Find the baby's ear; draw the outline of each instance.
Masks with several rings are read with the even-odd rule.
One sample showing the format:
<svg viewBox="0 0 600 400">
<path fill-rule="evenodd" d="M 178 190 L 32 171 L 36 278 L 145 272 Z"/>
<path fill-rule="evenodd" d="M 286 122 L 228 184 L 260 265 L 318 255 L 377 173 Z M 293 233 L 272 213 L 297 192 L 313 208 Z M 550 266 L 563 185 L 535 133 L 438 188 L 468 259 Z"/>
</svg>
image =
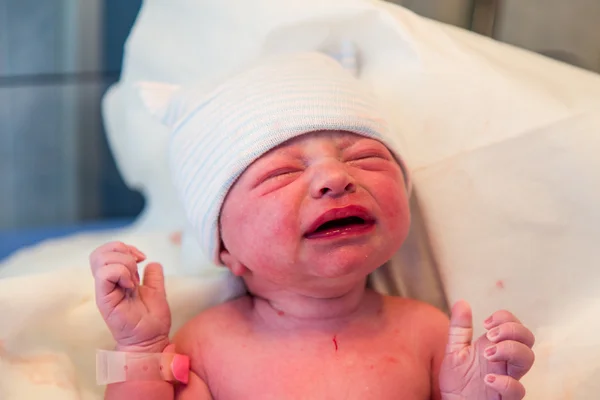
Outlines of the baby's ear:
<svg viewBox="0 0 600 400">
<path fill-rule="evenodd" d="M 231 271 L 233 275 L 241 277 L 249 270 L 241 262 L 225 249 L 222 249 L 220 253 L 220 259 L 223 264 Z"/>
<path fill-rule="evenodd" d="M 138 91 L 140 97 L 147 110 L 164 124 L 168 126 L 172 125 L 175 121 L 170 121 L 169 114 L 170 106 L 176 94 L 180 89 L 179 85 L 157 82 L 142 81 L 135 85 Z"/>
</svg>

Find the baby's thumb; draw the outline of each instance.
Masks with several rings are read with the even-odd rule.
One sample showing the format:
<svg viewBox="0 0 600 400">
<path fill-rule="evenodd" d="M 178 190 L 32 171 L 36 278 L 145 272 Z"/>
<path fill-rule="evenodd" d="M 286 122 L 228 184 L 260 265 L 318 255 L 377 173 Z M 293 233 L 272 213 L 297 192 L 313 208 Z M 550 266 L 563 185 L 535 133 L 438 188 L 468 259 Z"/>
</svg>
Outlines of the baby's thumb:
<svg viewBox="0 0 600 400">
<path fill-rule="evenodd" d="M 471 345 L 473 334 L 473 329 L 472 312 L 469 304 L 465 300 L 460 300 L 454 304 L 451 314 L 448 343 L 446 349 L 446 353 L 452 353 L 460 350 L 467 346 Z"/>
<path fill-rule="evenodd" d="M 165 293 L 164 282 L 164 277 L 163 270 L 161 264 L 157 263 L 149 263 L 146 267 L 144 271 L 143 285 L 153 289 Z"/>
</svg>

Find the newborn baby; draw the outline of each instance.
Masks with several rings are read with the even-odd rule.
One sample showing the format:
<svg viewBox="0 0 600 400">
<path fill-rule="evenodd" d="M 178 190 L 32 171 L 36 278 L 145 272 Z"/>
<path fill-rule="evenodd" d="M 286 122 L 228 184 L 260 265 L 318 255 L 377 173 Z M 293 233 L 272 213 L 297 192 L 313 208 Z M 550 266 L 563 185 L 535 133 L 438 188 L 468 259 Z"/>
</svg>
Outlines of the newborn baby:
<svg viewBox="0 0 600 400">
<path fill-rule="evenodd" d="M 161 265 L 149 262 L 141 282 L 136 267 L 146 256 L 134 246 L 118 242 L 106 244 L 94 251 L 90 258 L 96 285 L 96 303 L 117 343 L 116 351 L 129 353 L 175 353 L 189 357 L 190 365 L 182 375 L 181 364 L 171 366 L 179 380 L 127 380 L 107 385 L 106 397 L 112 399 L 448 399 L 523 399 L 525 391 L 519 380 L 531 368 L 534 358 L 532 333 L 507 311 L 497 311 L 483 323 L 488 333 L 472 342 L 472 317 L 468 303 L 455 303 L 450 321 L 442 312 L 427 304 L 404 298 L 381 296 L 365 286 L 368 275 L 391 258 L 403 243 L 409 231 L 409 175 L 384 119 L 378 114 L 376 103 L 360 82 L 329 57 L 314 52 L 274 57 L 236 76 L 209 93 L 157 85 L 153 96 L 146 93 L 147 104 L 173 128 L 170 150 L 175 183 L 204 250 L 245 282 L 249 294 L 200 313 L 170 339 L 171 320 Z"/>
</svg>

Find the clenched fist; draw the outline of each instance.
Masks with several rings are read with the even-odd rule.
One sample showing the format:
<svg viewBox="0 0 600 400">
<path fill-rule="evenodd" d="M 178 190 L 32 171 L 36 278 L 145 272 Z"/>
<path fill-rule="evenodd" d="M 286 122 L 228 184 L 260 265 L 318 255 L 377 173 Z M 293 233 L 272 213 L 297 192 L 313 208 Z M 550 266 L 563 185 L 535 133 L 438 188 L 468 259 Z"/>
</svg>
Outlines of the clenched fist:
<svg viewBox="0 0 600 400">
<path fill-rule="evenodd" d="M 135 247 L 119 242 L 111 242 L 96 249 L 90 256 L 90 263 L 95 282 L 96 303 L 99 310 L 117 343 L 117 349 L 123 351 L 154 352 L 162 352 L 169 343 L 169 333 L 171 325 L 171 315 L 165 292 L 164 277 L 161 264 L 155 263 L 150 263 L 145 267 L 143 282 L 139 282 L 138 263 L 146 259 L 145 255 Z"/>
</svg>

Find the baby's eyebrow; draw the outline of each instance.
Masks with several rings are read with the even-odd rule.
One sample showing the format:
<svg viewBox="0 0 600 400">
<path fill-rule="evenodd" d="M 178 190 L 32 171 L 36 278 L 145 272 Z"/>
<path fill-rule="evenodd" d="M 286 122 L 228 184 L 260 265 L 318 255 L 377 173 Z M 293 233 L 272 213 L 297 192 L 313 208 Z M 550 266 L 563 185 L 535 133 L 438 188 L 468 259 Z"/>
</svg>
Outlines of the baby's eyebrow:
<svg viewBox="0 0 600 400">
<path fill-rule="evenodd" d="M 350 147 L 351 147 L 362 140 L 351 137 L 342 137 L 341 139 L 340 137 L 340 142 L 339 146 L 342 151 L 345 150 Z"/>
<path fill-rule="evenodd" d="M 305 157 L 304 152 L 300 149 L 296 147 L 292 146 L 293 147 L 283 147 L 273 152 L 266 157 L 266 159 L 279 160 L 285 161 L 286 160 L 291 160 L 302 159 Z"/>
<path fill-rule="evenodd" d="M 349 149 L 358 145 L 386 148 L 383 144 L 376 140 L 368 138 L 364 137 L 366 138 L 361 138 L 357 140 L 352 140 L 346 139 L 347 141 L 340 146 L 342 151 Z"/>
</svg>

